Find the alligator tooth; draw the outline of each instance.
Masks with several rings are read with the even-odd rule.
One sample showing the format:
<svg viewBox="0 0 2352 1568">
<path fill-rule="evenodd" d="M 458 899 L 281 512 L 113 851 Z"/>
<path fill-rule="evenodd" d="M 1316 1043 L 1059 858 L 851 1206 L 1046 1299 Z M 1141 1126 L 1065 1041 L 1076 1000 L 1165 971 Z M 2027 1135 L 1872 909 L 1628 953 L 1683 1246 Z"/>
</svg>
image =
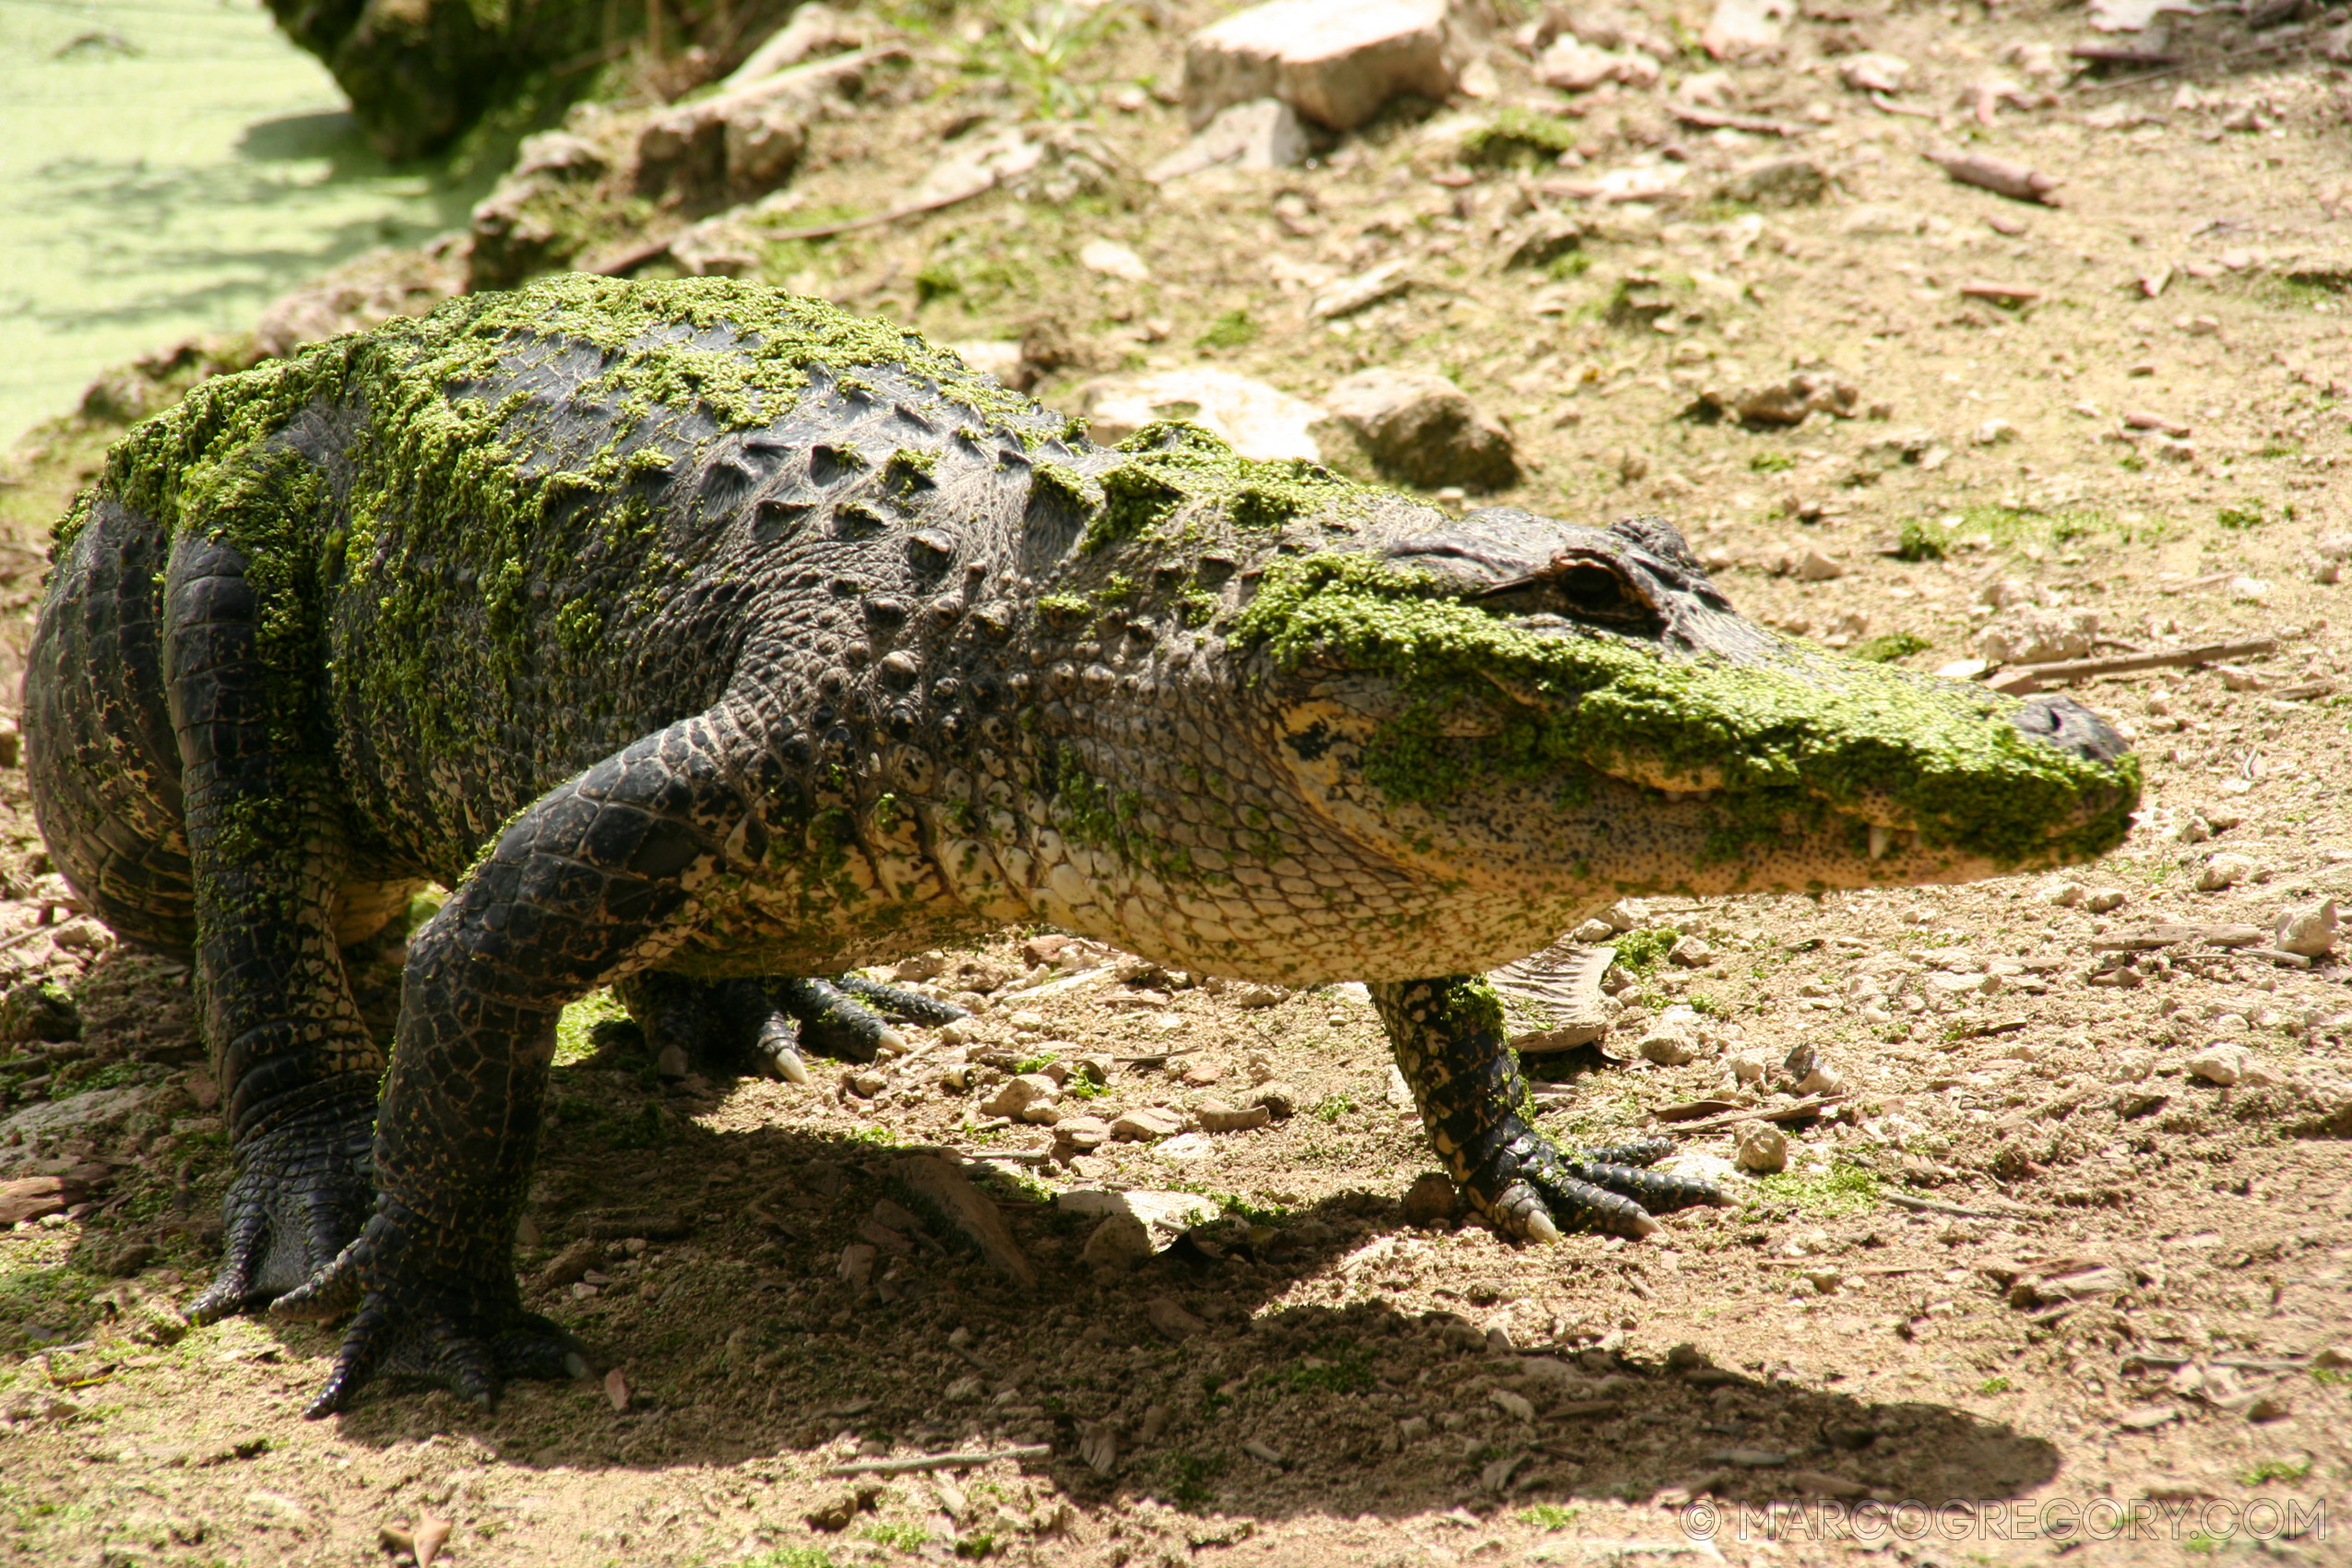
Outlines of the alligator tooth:
<svg viewBox="0 0 2352 1568">
<path fill-rule="evenodd" d="M 1869 831 L 1869 858 L 1874 861 L 1883 859 L 1893 845 L 1895 835 L 1891 829 L 1878 825 L 1871 825 Z"/>
</svg>

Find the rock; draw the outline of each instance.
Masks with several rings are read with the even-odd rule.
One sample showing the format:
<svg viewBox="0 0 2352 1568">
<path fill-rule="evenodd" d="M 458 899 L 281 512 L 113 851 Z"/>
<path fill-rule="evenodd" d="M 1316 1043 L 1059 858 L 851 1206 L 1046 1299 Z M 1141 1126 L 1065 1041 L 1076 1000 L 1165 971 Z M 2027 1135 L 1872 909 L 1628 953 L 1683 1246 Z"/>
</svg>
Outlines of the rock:
<svg viewBox="0 0 2352 1568">
<path fill-rule="evenodd" d="M 1743 1084 L 1760 1084 L 1771 1069 L 1770 1057 L 1759 1051 L 1750 1051 L 1733 1055 L 1728 1063 L 1736 1082 Z"/>
<path fill-rule="evenodd" d="M 1815 368 L 1795 372 L 1786 381 L 1762 384 L 1740 390 L 1726 391 L 1710 388 L 1701 392 L 1699 400 L 1746 424 L 1794 427 L 1818 411 L 1840 418 L 1853 418 L 1859 406 L 1859 390 L 1830 369 Z"/>
<path fill-rule="evenodd" d="M 1196 1111 L 1201 1129 L 1210 1133 L 1224 1133 L 1253 1129 L 1268 1124 L 1272 1118 L 1269 1111 L 1260 1104 L 1240 1109 L 1221 1099 L 1211 1099 L 1202 1101 Z"/>
<path fill-rule="evenodd" d="M 1146 1229 L 1154 1251 L 1168 1247 L 1189 1229 L 1218 1220 L 1222 1211 L 1214 1200 L 1192 1194 L 1145 1190 L 1121 1191 L 1081 1189 L 1056 1194 L 1054 1207 L 1081 1215 L 1123 1216 L 1134 1218 Z"/>
<path fill-rule="evenodd" d="M 603 1248 L 595 1241 L 584 1238 L 573 1241 L 540 1270 L 533 1279 L 534 1289 L 541 1293 L 561 1289 L 579 1281 L 588 1271 L 602 1261 Z"/>
<path fill-rule="evenodd" d="M 1059 1096 L 1060 1088 L 1051 1077 L 1040 1073 L 1018 1075 L 1008 1081 L 980 1107 L 986 1115 L 1019 1119 L 1044 1120 L 1029 1116 L 1032 1108 L 1051 1108 Z"/>
<path fill-rule="evenodd" d="M 1111 1140 L 1113 1130 L 1109 1123 L 1096 1117 L 1064 1115 L 1053 1124 L 1056 1146 L 1082 1153 L 1093 1151 Z"/>
<path fill-rule="evenodd" d="M 837 1276 L 849 1289 L 853 1295 L 862 1297 L 871 1284 L 878 1254 L 878 1248 L 871 1243 L 858 1242 L 844 1247 L 837 1267 Z"/>
<path fill-rule="evenodd" d="M 1036 1285 L 1035 1272 L 1012 1234 L 996 1205 L 975 1186 L 956 1164 L 935 1155 L 912 1155 L 895 1160 L 889 1169 L 911 1196 L 939 1213 L 956 1231 L 973 1243 L 994 1270 L 1025 1289 Z"/>
<path fill-rule="evenodd" d="M 1818 204 L 1826 196 L 1831 183 L 1828 174 L 1817 161 L 1804 157 L 1778 157 L 1752 162 L 1734 172 L 1716 186 L 1717 198 L 1762 207 L 1786 208 Z"/>
<path fill-rule="evenodd" d="M 0 1182 L 0 1227 L 35 1220 L 65 1211 L 71 1205 L 63 1178 L 53 1175 L 38 1175 Z"/>
<path fill-rule="evenodd" d="M 2084 907 L 2088 913 L 2098 914 L 2110 912 L 2124 906 L 2129 897 L 2123 890 L 2110 887 L 2092 891 L 2084 901 Z"/>
<path fill-rule="evenodd" d="M 1534 75 L 1546 86 L 1571 92 L 1588 91 L 1611 81 L 1641 90 L 1655 87 L 1661 72 L 1657 61 L 1639 50 L 1613 51 L 1595 48 L 1573 37 L 1562 37 L 1552 43 L 1534 63 Z"/>
<path fill-rule="evenodd" d="M 1771 55 L 1781 47 L 1783 23 L 1796 13 L 1792 0 L 1718 0 L 1700 37 L 1701 45 L 1714 60 L 1736 60 L 1753 55 Z"/>
<path fill-rule="evenodd" d="M 1490 1392 L 1490 1400 L 1511 1418 L 1523 1422 L 1532 1422 L 1535 1418 L 1535 1408 L 1531 1402 L 1523 1396 L 1507 1389 L 1497 1388 Z"/>
<path fill-rule="evenodd" d="M 1695 935 L 1684 935 L 1676 942 L 1667 956 L 1669 962 L 1681 967 L 1693 968 L 1705 968 L 1713 961 L 1714 954 L 1710 944 Z"/>
<path fill-rule="evenodd" d="M 2039 895 L 2039 901 L 2049 906 L 2061 908 L 2071 908 L 2083 903 L 2086 891 L 2081 883 L 2070 880 L 2060 879 L 2045 885 Z"/>
<path fill-rule="evenodd" d="M 860 28 L 831 7 L 820 3 L 805 3 L 793 11 L 789 21 L 776 31 L 719 84 L 728 92 L 762 80 L 814 55 L 857 45 L 861 36 Z"/>
<path fill-rule="evenodd" d="M 31 981 L 15 986 L 0 998 L 0 1040 L 14 1042 L 60 1041 L 78 1040 L 82 1035 L 82 1023 L 77 1005 L 65 991 L 51 982 Z"/>
<path fill-rule="evenodd" d="M 1644 1059 L 1661 1065 L 1680 1065 L 1694 1060 L 1699 1053 L 1696 1013 L 1688 1007 L 1677 1006 L 1668 1008 L 1644 1028 L 1633 1046 Z"/>
<path fill-rule="evenodd" d="M 609 42 L 600 7 L 552 4 L 480 6 L 466 0 L 398 0 L 398 4 L 284 6 L 278 14 L 279 24 L 293 42 L 320 58 L 334 76 L 368 142 L 386 160 L 399 163 L 430 155 L 446 147 L 487 111 L 540 74 L 598 55 Z"/>
<path fill-rule="evenodd" d="M 1288 1083 L 1277 1079 L 1260 1085 L 1252 1094 L 1249 1103 L 1264 1108 L 1273 1121 L 1284 1120 L 1295 1113 L 1300 1099 L 1299 1091 Z"/>
<path fill-rule="evenodd" d="M 1399 257 L 1342 279 L 1319 291 L 1310 302 L 1308 315 L 1314 319 L 1339 319 L 1407 292 L 1413 287 L 1409 258 Z"/>
<path fill-rule="evenodd" d="M 2250 857 L 2229 853 L 2218 853 L 2210 858 L 2200 871 L 2196 884 L 2198 891 L 2221 891 L 2244 881 L 2255 873 L 2256 864 Z"/>
<path fill-rule="evenodd" d="M 1336 130 L 1348 130 L 1368 121 L 1391 99 L 1405 92 L 1441 103 L 1455 90 L 1467 53 L 1443 0 L 1271 0 L 1233 14 L 1193 35 L 1185 51 L 1183 95 L 1188 123 L 1197 130 L 1228 106 L 1270 98 L 1288 103 L 1308 119 Z"/>
<path fill-rule="evenodd" d="M 1805 1096 L 1829 1096 L 1842 1093 L 1847 1087 L 1844 1075 L 1828 1063 L 1818 1063 L 1791 1085 L 1791 1092 Z"/>
<path fill-rule="evenodd" d="M 1517 235 L 1505 260 L 1506 268 L 1543 267 L 1582 246 L 1585 234 L 1582 225 L 1557 212 L 1543 211 L 1534 215 Z"/>
<path fill-rule="evenodd" d="M 1236 1007 L 1246 1009 L 1263 1009 L 1278 1005 L 1287 1001 L 1291 993 L 1283 987 L 1255 982 L 1250 982 L 1228 988 L 1224 994 L 1227 1001 Z"/>
<path fill-rule="evenodd" d="M 2281 950 L 2311 958 L 2324 957 L 2334 949 L 2339 929 L 2338 901 L 2327 898 L 2304 908 L 2283 912 L 2275 925 L 2275 946 Z"/>
<path fill-rule="evenodd" d="M 1260 460 L 1297 457 L 1319 462 L 1322 453 L 1309 429 L 1324 417 L 1323 410 L 1257 380 L 1211 367 L 1197 367 L 1100 377 L 1081 386 L 1075 394 L 1076 411 L 1088 422 L 1090 436 L 1098 442 L 1113 445 L 1153 422 L 1172 419 L 1198 425 L 1226 440 L 1239 456 Z"/>
<path fill-rule="evenodd" d="M 1473 492 L 1507 488 L 1519 478 L 1514 440 L 1508 429 L 1479 410 L 1452 381 L 1434 375 L 1376 367 L 1352 375 L 1335 386 L 1323 400 L 1330 417 L 1313 430 L 1335 467 L 1367 469 L 1382 477 L 1426 489 L 1457 486 Z"/>
<path fill-rule="evenodd" d="M 1305 160 L 1313 148 L 1308 130 L 1292 106 L 1275 98 L 1263 98 L 1220 109 L 1184 146 L 1156 162 L 1145 172 L 1147 181 L 1161 185 L 1218 167 L 1256 170 L 1290 168 Z"/>
<path fill-rule="evenodd" d="M 1428 1172 L 1417 1178 L 1408 1192 L 1402 1203 L 1402 1217 L 1408 1225 L 1425 1226 L 1455 1218 L 1463 1206 L 1461 1195 L 1453 1180 L 1443 1172 Z"/>
<path fill-rule="evenodd" d="M 1893 93 L 1904 91 L 1909 83 L 1912 68 L 1907 59 L 1874 51 L 1847 55 L 1839 64 L 1837 74 L 1841 82 L 1850 89 L 1866 92 Z"/>
<path fill-rule="evenodd" d="M 152 1091 L 138 1086 L 120 1088 L 86 1090 L 62 1099 L 29 1105 L 0 1120 L 0 1147 L 34 1145 L 44 1139 L 53 1140 L 70 1135 L 87 1137 L 130 1116 L 147 1102 Z"/>
<path fill-rule="evenodd" d="M 1100 236 L 1087 242 L 1079 250 L 1077 259 L 1083 267 L 1103 275 L 1139 283 L 1151 281 L 1150 269 L 1136 252 L 1125 244 Z"/>
<path fill-rule="evenodd" d="M 1735 1159 L 1740 1169 L 1760 1174 L 1783 1171 L 1788 1164 L 1788 1139 L 1778 1128 L 1768 1123 L 1754 1123 L 1744 1126 L 1739 1137 Z"/>
<path fill-rule="evenodd" d="M 2101 631 L 2100 616 L 2095 612 L 2043 609 L 2027 603 L 2006 609 L 1978 634 L 1977 649 L 1989 661 L 2010 664 L 2043 663 L 2088 657 Z M 2006 586 L 1989 585 L 1987 589 L 2006 600 Z"/>
<path fill-rule="evenodd" d="M 1182 1080 L 1187 1086 L 1194 1087 L 1206 1087 L 1222 1081 L 1228 1075 L 1229 1070 L 1224 1063 L 1198 1059 L 1187 1064 L 1182 1075 Z"/>
<path fill-rule="evenodd" d="M 1090 1268 L 1111 1269 L 1129 1268 L 1149 1257 L 1155 1250 L 1151 1236 L 1143 1221 L 1130 1214 L 1115 1213 L 1105 1216 L 1093 1229 L 1080 1253 L 1079 1261 Z"/>
<path fill-rule="evenodd" d="M 1113 1138 L 1123 1141 L 1148 1142 L 1175 1135 L 1183 1130 L 1185 1121 L 1181 1114 L 1162 1108 L 1146 1108 L 1124 1111 L 1111 1123 Z"/>
<path fill-rule="evenodd" d="M 1421 1416 L 1413 1416 L 1401 1419 L 1396 1424 L 1396 1431 L 1401 1443 L 1408 1444 L 1423 1440 L 1431 1434 L 1431 1426 L 1428 1418 Z"/>
<path fill-rule="evenodd" d="M 1146 1317 L 1152 1328 L 1171 1341 L 1182 1342 L 1206 1331 L 1206 1324 L 1170 1298 L 1158 1297 L 1146 1304 Z"/>
<path fill-rule="evenodd" d="M 2185 1071 L 2197 1077 L 2224 1087 L 2237 1085 L 2245 1075 L 2251 1057 L 2251 1051 L 2243 1045 L 2224 1041 L 2216 1041 L 2189 1058 L 2183 1064 Z"/>
</svg>

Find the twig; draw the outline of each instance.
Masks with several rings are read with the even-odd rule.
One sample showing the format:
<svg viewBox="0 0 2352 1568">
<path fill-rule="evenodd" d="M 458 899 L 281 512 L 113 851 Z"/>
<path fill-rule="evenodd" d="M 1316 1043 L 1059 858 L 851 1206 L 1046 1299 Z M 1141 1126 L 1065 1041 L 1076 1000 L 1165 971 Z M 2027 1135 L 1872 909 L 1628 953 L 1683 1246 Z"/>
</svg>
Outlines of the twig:
<svg viewBox="0 0 2352 1568">
<path fill-rule="evenodd" d="M 1953 181 L 1983 188 L 2015 200 L 2051 206 L 2060 206 L 2053 194 L 2061 182 L 2028 166 L 1985 154 L 1953 150 L 1928 150 L 1923 156 L 1940 166 Z"/>
<path fill-rule="evenodd" d="M 1894 101 L 1883 91 L 1872 91 L 1870 95 L 1871 102 L 1883 112 L 1894 114 L 1934 120 L 1941 123 L 1942 114 L 1934 110 L 1900 104 Z"/>
<path fill-rule="evenodd" d="M 2036 1218 L 2035 1212 L 2021 1206 L 1997 1210 L 1979 1209 L 1914 1196 L 1910 1194 L 1883 1191 L 1879 1195 L 1885 1201 L 1910 1211 L 1956 1218 L 1994 1219 L 2001 1218 Z"/>
<path fill-rule="evenodd" d="M 824 1472 L 828 1479 L 861 1475 L 894 1475 L 917 1473 L 949 1468 L 977 1467 L 1001 1460 L 1025 1461 L 1051 1457 L 1051 1444 L 1034 1444 L 993 1452 L 956 1452 L 894 1459 L 878 1459 L 853 1461 L 831 1467 Z"/>
<path fill-rule="evenodd" d="M 2279 646 L 2276 638 L 2262 638 L 2245 642 L 2205 646 L 2188 649 L 2018 666 L 1986 683 L 1991 689 L 2020 695 L 2037 690 L 2043 681 L 2074 681 L 2100 675 L 2135 672 L 2153 669 L 2187 667 L 2276 652 Z"/>
<path fill-rule="evenodd" d="M 1670 110 L 1674 118 L 1681 123 L 1704 128 L 1724 128 L 1752 134 L 1772 135 L 1788 138 L 1803 136 L 1809 127 L 1766 117 L 1740 114 L 1694 105 L 1681 105 Z"/>
<path fill-rule="evenodd" d="M 1749 1111 L 1701 1122 L 1665 1124 L 1676 1135 L 1693 1134 L 1716 1131 L 1747 1122 L 1763 1121 L 1775 1122 L 1793 1120 L 1819 1114 L 1823 1109 L 1841 1102 L 1846 1097 L 1842 1094 L 1820 1096 L 1784 1107 Z"/>
<path fill-rule="evenodd" d="M 2192 65 L 2218 66 L 2241 59 L 2281 51 L 2305 41 L 2288 40 L 2276 42 L 2256 45 L 2223 53 L 2204 61 L 2184 59 L 2169 65 L 2159 66 L 2139 75 L 2098 81 L 2074 83 L 2070 90 L 2081 92 L 2110 89 L 2158 79 Z"/>
<path fill-rule="evenodd" d="M 935 210 L 970 199 L 994 188 L 992 184 L 947 194 L 861 218 L 789 230 L 768 232 L 766 237 L 778 241 L 821 238 L 886 224 L 909 217 Z"/>
</svg>

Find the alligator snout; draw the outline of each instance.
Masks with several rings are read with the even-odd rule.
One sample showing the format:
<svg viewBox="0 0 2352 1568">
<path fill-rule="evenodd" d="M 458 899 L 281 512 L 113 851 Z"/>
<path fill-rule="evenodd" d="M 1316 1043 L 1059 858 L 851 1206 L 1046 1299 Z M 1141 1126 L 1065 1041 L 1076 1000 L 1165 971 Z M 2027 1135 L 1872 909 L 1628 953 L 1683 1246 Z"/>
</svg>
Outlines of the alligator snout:
<svg viewBox="0 0 2352 1568">
<path fill-rule="evenodd" d="M 2026 698 L 2012 719 L 2016 728 L 2028 736 L 2084 760 L 2103 765 L 2112 765 L 2128 753 L 2130 747 L 2119 732 L 2099 717 L 2067 696 L 2044 695 Z"/>
</svg>

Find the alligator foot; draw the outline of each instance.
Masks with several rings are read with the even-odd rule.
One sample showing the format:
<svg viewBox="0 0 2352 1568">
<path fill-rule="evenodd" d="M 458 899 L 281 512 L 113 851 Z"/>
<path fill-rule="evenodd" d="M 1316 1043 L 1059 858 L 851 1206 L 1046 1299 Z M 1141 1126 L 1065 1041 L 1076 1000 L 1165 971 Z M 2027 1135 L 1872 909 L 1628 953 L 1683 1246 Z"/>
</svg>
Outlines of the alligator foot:
<svg viewBox="0 0 2352 1568">
<path fill-rule="evenodd" d="M 446 1388 L 485 1409 L 491 1406 L 502 1383 L 512 1378 L 584 1378 L 590 1371 L 580 1347 L 560 1324 L 519 1307 L 512 1270 L 503 1265 L 480 1281 L 399 1266 L 403 1254 L 434 1249 L 405 1245 L 408 1235 L 422 1228 L 418 1218 L 387 1201 L 357 1241 L 303 1286 L 274 1302 L 273 1315 L 327 1323 L 358 1309 L 344 1335 L 330 1378 L 304 1414 L 314 1420 L 346 1408 L 362 1384 L 379 1375 L 417 1377 Z"/>
<path fill-rule="evenodd" d="M 1471 976 L 1375 984 L 1371 988 L 1401 1073 L 1413 1089 L 1431 1144 L 1477 1206 L 1505 1234 L 1551 1241 L 1580 1225 L 1639 1237 L 1658 1229 L 1656 1213 L 1728 1201 L 1712 1184 L 1643 1170 L 1671 1150 L 1671 1143 L 1655 1139 L 1570 1155 L 1536 1126 L 1526 1087 L 1505 1039 L 1500 1003 L 1485 980 Z"/>
<path fill-rule="evenodd" d="M 786 977 L 707 981 L 653 970 L 623 980 L 615 990 L 640 1028 L 656 1061 L 683 1075 L 690 1063 L 732 1069 L 748 1062 L 768 1075 L 802 1084 L 810 1081 L 802 1048 L 854 1062 L 867 1062 L 882 1051 L 904 1050 L 904 1039 L 889 1023 L 891 1018 L 934 1026 L 968 1016 L 966 1010 L 908 990 L 850 975 L 835 981 Z"/>
<path fill-rule="evenodd" d="M 373 1202 L 369 1165 L 374 1119 L 373 1082 L 325 1086 L 343 1092 L 317 1095 L 318 1103 L 239 1142 L 236 1171 L 223 1199 L 224 1258 L 215 1279 L 185 1310 L 190 1322 L 203 1325 L 264 1305 L 293 1289 L 336 1256 L 365 1224 Z"/>
</svg>

